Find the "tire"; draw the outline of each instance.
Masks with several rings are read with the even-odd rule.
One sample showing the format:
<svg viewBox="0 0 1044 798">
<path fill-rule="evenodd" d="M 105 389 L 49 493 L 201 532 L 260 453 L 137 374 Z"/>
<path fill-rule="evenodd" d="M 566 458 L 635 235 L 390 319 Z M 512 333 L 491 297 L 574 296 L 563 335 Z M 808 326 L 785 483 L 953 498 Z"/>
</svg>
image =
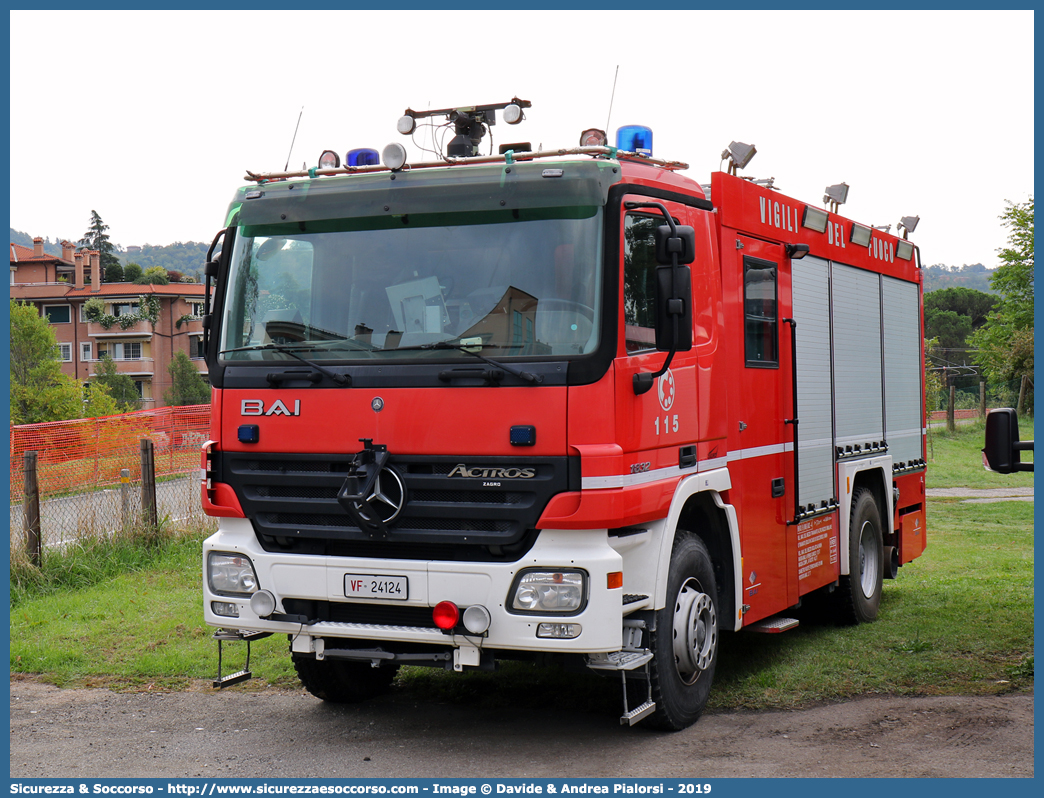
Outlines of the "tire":
<svg viewBox="0 0 1044 798">
<path fill-rule="evenodd" d="M 669 567 L 666 606 L 656 612 L 655 630 L 650 634 L 649 646 L 655 655 L 649 667 L 656 710 L 646 723 L 656 728 L 674 731 L 684 729 L 697 721 L 708 702 L 718 655 L 719 632 L 717 622 L 717 591 L 711 558 L 702 540 L 682 530 L 678 530 Z"/>
<path fill-rule="evenodd" d="M 853 495 L 849 529 L 849 575 L 841 577 L 839 586 L 840 602 L 839 608 L 840 622 L 848 625 L 874 621 L 878 614 L 882 592 L 884 562 L 881 514 L 872 492 L 866 488 L 858 488 Z"/>
<path fill-rule="evenodd" d="M 382 694 L 388 690 L 398 670 L 398 665 L 373 668 L 370 663 L 340 660 L 317 660 L 313 658 L 293 658 L 293 664 L 305 689 L 317 698 L 330 703 L 356 703 Z"/>
</svg>

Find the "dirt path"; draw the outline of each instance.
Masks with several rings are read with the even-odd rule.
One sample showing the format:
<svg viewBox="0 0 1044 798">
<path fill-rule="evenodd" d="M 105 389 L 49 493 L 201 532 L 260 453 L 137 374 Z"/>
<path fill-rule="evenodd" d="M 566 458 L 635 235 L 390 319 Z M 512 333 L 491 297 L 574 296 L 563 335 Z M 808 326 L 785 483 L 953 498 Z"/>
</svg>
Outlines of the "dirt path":
<svg viewBox="0 0 1044 798">
<path fill-rule="evenodd" d="M 686 777 L 703 779 L 733 777 L 1033 777 L 1033 694 L 980 697 L 871 698 L 789 712 L 732 712 L 708 715 L 686 731 L 670 734 L 618 727 L 614 718 L 598 713 L 564 713 L 552 707 L 527 707 L 505 712 L 420 700 L 415 695 L 394 694 L 362 705 L 330 707 L 301 691 L 267 689 L 257 692 L 116 693 L 102 689 L 59 689 L 30 680 L 11 680 L 11 777 L 341 777 Z"/>
<path fill-rule="evenodd" d="M 1005 501 L 1025 501 L 1034 502 L 1034 489 L 1030 487 L 1017 488 L 998 488 L 982 489 L 960 488 L 933 488 L 927 489 L 926 494 L 929 498 L 959 498 L 968 503 L 989 503 Z"/>
</svg>

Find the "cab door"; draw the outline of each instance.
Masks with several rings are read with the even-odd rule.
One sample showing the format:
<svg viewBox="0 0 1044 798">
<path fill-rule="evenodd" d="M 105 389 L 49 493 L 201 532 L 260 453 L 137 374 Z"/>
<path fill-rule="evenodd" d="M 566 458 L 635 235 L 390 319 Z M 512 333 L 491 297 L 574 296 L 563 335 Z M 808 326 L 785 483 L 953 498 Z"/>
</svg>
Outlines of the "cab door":
<svg viewBox="0 0 1044 798">
<path fill-rule="evenodd" d="M 667 223 L 662 213 L 650 208 L 626 209 L 626 201 L 647 202 L 649 197 L 628 194 L 621 206 L 621 280 L 618 329 L 623 330 L 615 362 L 617 409 L 616 439 L 622 448 L 635 484 L 679 476 L 689 468 L 696 472 L 695 442 L 698 438 L 696 351 L 676 352 L 667 371 L 654 381 L 652 388 L 644 394 L 635 394 L 633 384 L 634 374 L 659 371 L 668 355 L 655 348 L 655 260 L 654 229 Z M 665 206 L 677 224 L 692 224 L 690 207 L 657 199 Z M 648 498 L 658 506 L 663 504 L 664 493 L 658 499 Z"/>
<path fill-rule="evenodd" d="M 743 603 L 748 606 L 744 624 L 775 614 L 798 602 L 796 531 L 793 526 L 795 476 L 793 456 L 794 432 L 790 270 L 782 245 L 735 234 L 730 247 L 732 265 L 726 277 L 732 347 L 732 376 L 729 388 L 731 429 L 729 439 L 729 465 L 733 486 L 731 497 L 739 516 L 743 554 Z"/>
</svg>

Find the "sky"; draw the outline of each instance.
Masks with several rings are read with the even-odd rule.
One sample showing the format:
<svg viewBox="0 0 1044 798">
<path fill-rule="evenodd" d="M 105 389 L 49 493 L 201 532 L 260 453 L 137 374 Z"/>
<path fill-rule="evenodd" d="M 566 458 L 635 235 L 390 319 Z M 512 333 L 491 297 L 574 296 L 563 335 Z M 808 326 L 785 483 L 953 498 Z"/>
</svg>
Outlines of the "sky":
<svg viewBox="0 0 1044 798">
<path fill-rule="evenodd" d="M 432 159 L 394 126 L 404 111 L 506 102 L 517 96 L 533 103 L 519 127 L 494 126 L 493 144 L 523 140 L 547 147 L 575 147 L 583 128 L 644 124 L 653 129 L 654 156 L 690 164 L 684 174 L 707 184 L 731 140 L 756 145 L 758 153 L 742 174 L 775 179 L 775 187 L 798 201 L 821 204 L 825 186 L 846 181 L 851 191 L 841 214 L 865 224 L 895 226 L 902 216 L 921 216 L 911 240 L 920 246 L 923 264 L 996 264 L 1008 236 L 999 219 L 1007 201 L 1024 202 L 1033 194 L 1034 154 L 1033 11 L 521 11 L 505 12 L 385 11 L 40 11 L 10 13 L 11 57 L 10 222 L 16 230 L 57 240 L 82 238 L 94 209 L 109 226 L 110 241 L 119 246 L 212 240 L 245 173 L 315 166 L 322 151 L 405 144 L 411 161 Z"/>
</svg>

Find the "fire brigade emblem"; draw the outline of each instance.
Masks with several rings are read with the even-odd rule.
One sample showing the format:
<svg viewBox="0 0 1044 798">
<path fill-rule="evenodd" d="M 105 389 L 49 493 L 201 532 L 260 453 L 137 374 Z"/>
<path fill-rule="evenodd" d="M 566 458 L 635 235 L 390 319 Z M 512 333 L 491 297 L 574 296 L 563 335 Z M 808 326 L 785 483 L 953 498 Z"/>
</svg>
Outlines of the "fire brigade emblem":
<svg viewBox="0 0 1044 798">
<path fill-rule="evenodd" d="M 667 372 L 660 377 L 657 384 L 658 396 L 661 407 L 664 411 L 668 411 L 673 405 L 675 397 L 675 382 L 672 370 L 668 369 Z"/>
</svg>

